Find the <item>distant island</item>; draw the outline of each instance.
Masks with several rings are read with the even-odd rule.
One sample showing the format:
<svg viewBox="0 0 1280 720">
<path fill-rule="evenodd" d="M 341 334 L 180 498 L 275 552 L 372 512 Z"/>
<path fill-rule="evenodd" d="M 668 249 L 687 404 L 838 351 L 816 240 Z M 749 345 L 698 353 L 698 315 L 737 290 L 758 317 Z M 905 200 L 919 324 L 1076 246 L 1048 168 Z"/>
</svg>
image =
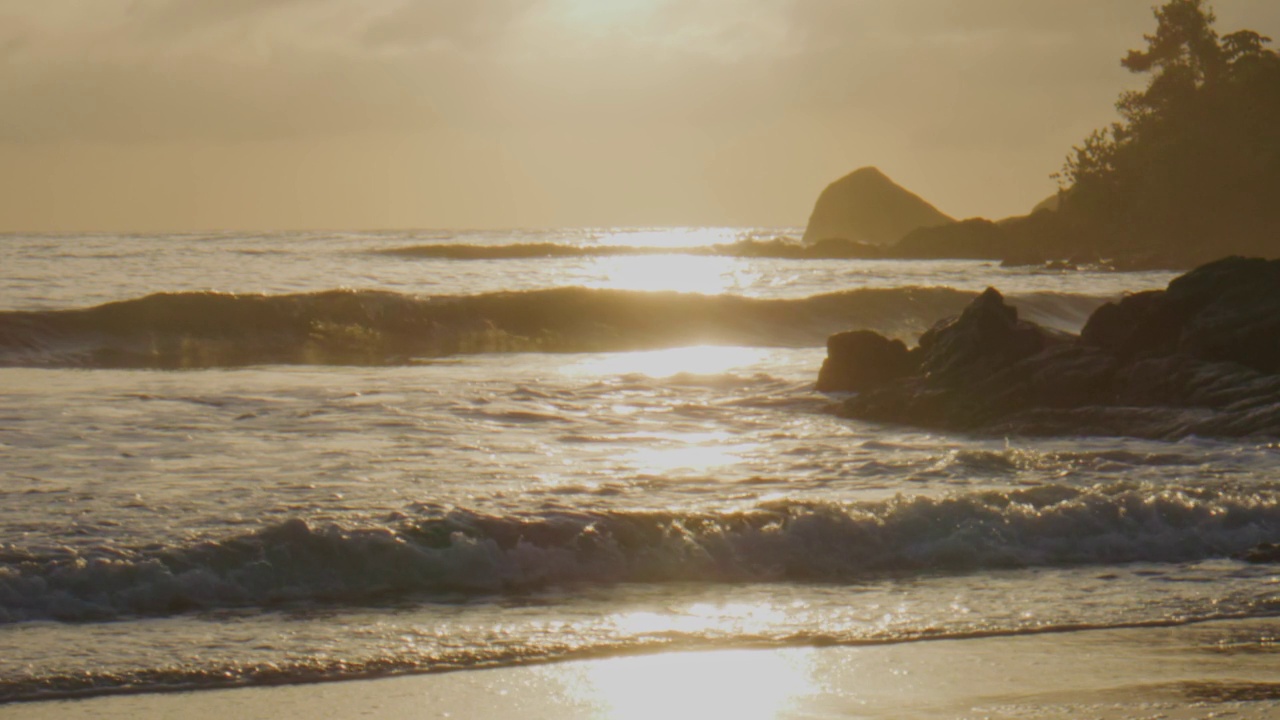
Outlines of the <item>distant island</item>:
<svg viewBox="0 0 1280 720">
<path fill-rule="evenodd" d="M 1154 10 L 1157 26 L 1145 50 L 1131 50 L 1122 61 L 1124 68 L 1151 76 L 1147 89 L 1123 93 L 1116 104 L 1122 120 L 1095 132 L 1071 151 L 1058 178 L 1061 190 L 1022 216 L 994 221 L 978 217 L 956 222 L 873 167 L 862 168 L 829 185 L 817 201 L 804 236 L 805 243 L 824 245 L 824 255 L 850 257 L 993 259 L 1012 265 L 1105 265 L 1120 269 L 1187 269 L 1226 255 L 1280 256 L 1280 112 L 1280 54 L 1265 47 L 1271 39 L 1249 29 L 1220 36 L 1213 27 L 1217 19 L 1204 0 L 1173 0 Z"/>
<path fill-rule="evenodd" d="M 919 228 L 932 228 L 951 224 L 955 221 L 917 195 L 900 186 L 875 167 L 863 167 L 829 185 L 820 196 L 810 217 L 803 240 L 808 243 L 834 238 L 879 246 L 895 243 L 908 233 Z"/>
</svg>

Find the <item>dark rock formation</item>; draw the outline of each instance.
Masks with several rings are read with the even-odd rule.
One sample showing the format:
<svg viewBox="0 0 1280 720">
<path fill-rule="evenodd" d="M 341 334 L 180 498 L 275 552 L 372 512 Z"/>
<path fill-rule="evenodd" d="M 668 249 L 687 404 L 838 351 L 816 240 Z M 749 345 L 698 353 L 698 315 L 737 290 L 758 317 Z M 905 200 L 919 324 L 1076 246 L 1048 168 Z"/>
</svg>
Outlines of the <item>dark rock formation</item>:
<svg viewBox="0 0 1280 720">
<path fill-rule="evenodd" d="M 860 394 L 844 402 L 837 412 L 848 417 L 963 431 L 1014 434 L 1125 435 L 1162 439 L 1186 436 L 1280 436 L 1280 262 L 1229 257 L 1197 269 L 1172 281 L 1166 290 L 1139 293 L 1096 310 L 1079 337 L 1051 331 L 1019 319 L 995 289 L 989 289 L 957 317 L 943 321 L 923 335 L 900 374 L 885 373 L 884 367 L 908 352 L 872 350 L 892 343 L 871 333 L 833 337 L 823 375 Z"/>
<path fill-rule="evenodd" d="M 890 340 L 873 331 L 859 330 L 832 335 L 828 340 L 828 357 L 824 362 L 819 374 L 817 389 L 824 392 L 842 391 L 847 392 L 859 392 L 914 373 L 918 368 L 917 360 L 900 340 Z"/>
<path fill-rule="evenodd" d="M 911 231 L 888 250 L 891 257 L 904 258 L 1003 259 L 1010 251 L 1010 237 L 998 224 L 982 218 L 972 218 L 955 223 L 940 226 L 919 228 Z"/>
<path fill-rule="evenodd" d="M 1248 562 L 1257 564 L 1272 563 L 1280 563 L 1280 544 L 1272 543 L 1262 543 L 1251 549 L 1245 554 L 1243 559 Z"/>
<path fill-rule="evenodd" d="M 866 167 L 855 171 L 829 185 L 822 193 L 816 203 L 803 238 L 806 243 L 835 238 L 881 245 L 897 242 L 914 229 L 951 224 L 953 220 L 916 195 L 899 186 L 874 167 Z"/>
<path fill-rule="evenodd" d="M 1031 323 L 1019 320 L 1016 309 L 1005 305 L 1001 293 L 989 287 L 957 317 L 941 321 L 919 338 L 919 348 L 922 353 L 921 369 L 938 385 L 957 386 L 980 380 L 993 372 L 1037 353 L 1052 345 L 1063 342 L 1057 334 Z"/>
</svg>

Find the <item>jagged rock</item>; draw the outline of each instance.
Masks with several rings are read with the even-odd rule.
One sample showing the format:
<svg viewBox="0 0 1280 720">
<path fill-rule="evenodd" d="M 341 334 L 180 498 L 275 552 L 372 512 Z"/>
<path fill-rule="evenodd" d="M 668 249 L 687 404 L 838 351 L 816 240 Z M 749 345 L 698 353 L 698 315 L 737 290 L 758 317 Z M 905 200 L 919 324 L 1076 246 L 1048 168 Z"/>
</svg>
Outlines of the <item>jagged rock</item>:
<svg viewBox="0 0 1280 720">
<path fill-rule="evenodd" d="M 1266 372 L 1280 372 L 1280 261 L 1232 257 L 1205 265 L 1172 281 L 1167 290 L 1139 293 L 1100 307 L 1089 320 L 1081 334 L 1083 341 L 1127 358 L 1165 355 L 1175 352 L 1206 360 L 1230 360 Z"/>
<path fill-rule="evenodd" d="M 1280 261 L 1228 258 L 1197 269 L 1172 281 L 1166 290 L 1134 294 L 1095 311 L 1078 338 L 1021 321 L 996 290 L 988 289 L 957 317 L 940 322 L 919 338 L 917 371 L 873 382 L 867 374 L 858 395 L 844 402 L 838 413 L 850 417 L 955 430 L 1019 434 L 1095 434 L 1171 438 L 1193 435 L 1227 437 L 1280 436 Z M 825 373 L 839 375 L 841 356 L 832 355 Z M 877 336 L 857 340 L 869 348 L 890 342 Z"/>
<path fill-rule="evenodd" d="M 1208 360 L 1230 360 L 1267 373 L 1280 372 L 1280 260 L 1245 259 L 1236 257 L 1209 264 L 1172 281 L 1168 290 L 1168 300 L 1186 320 L 1182 323 L 1178 346 L 1180 352 Z"/>
<path fill-rule="evenodd" d="M 819 374 L 817 389 L 823 392 L 859 392 L 914 373 L 917 364 L 902 341 L 888 339 L 872 331 L 861 330 L 841 333 L 828 338 L 828 357 L 824 362 Z"/>
<path fill-rule="evenodd" d="M 1164 289 L 1127 295 L 1119 303 L 1108 303 L 1100 307 L 1091 315 L 1080 334 L 1081 341 L 1085 344 L 1102 349 L 1124 358 L 1131 358 L 1143 351 L 1151 353 L 1168 353 L 1176 347 L 1178 328 L 1168 319 Z"/>
<path fill-rule="evenodd" d="M 1019 320 L 1016 308 L 1006 305 L 1002 295 L 993 288 L 988 288 L 957 317 L 941 321 L 919 338 L 919 347 L 922 353 L 921 368 L 932 385 L 957 385 L 983 377 L 1041 351 L 1051 344 L 1064 341 L 1051 331 L 1029 322 Z"/>
<path fill-rule="evenodd" d="M 883 245 L 896 242 L 914 229 L 951 224 L 953 220 L 919 197 L 895 183 L 875 167 L 864 167 L 830 184 L 820 195 L 815 205 L 803 238 L 806 243 L 833 238 Z"/>
</svg>

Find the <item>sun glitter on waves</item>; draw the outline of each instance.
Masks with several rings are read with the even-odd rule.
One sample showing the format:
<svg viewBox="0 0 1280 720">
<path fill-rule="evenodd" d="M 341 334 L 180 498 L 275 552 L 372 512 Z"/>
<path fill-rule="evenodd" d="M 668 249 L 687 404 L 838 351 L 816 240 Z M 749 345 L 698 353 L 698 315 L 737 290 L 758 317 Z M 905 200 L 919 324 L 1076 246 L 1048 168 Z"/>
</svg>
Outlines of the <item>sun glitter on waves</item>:
<svg viewBox="0 0 1280 720">
<path fill-rule="evenodd" d="M 581 699 L 606 711 L 606 716 L 614 719 L 633 718 L 776 718 L 794 708 L 800 700 L 816 692 L 812 678 L 812 650 L 799 649 L 784 651 L 731 650 L 673 653 L 605 660 L 585 665 L 574 689 Z"/>
<path fill-rule="evenodd" d="M 759 278 L 760 274 L 740 258 L 715 256 L 650 255 L 593 258 L 589 267 L 585 268 L 589 277 L 582 284 L 589 288 L 654 292 L 667 291 L 713 295 L 729 292 L 745 293 Z"/>
<path fill-rule="evenodd" d="M 683 248 L 703 247 L 720 244 L 731 244 L 739 240 L 739 231 L 731 228 L 662 228 L 664 229 L 610 230 L 600 234 L 598 241 L 600 245 L 664 248 L 678 249 Z"/>
<path fill-rule="evenodd" d="M 592 258 L 590 266 L 583 268 L 587 276 L 581 283 L 590 288 L 654 292 L 667 291 L 707 294 L 733 292 L 746 294 L 761 277 L 761 273 L 741 258 L 678 254 L 680 250 L 736 243 L 741 238 L 738 230 L 725 228 L 673 228 L 657 230 L 612 230 L 601 234 L 598 239 L 599 245 L 671 249 L 673 255 L 647 255 Z"/>
<path fill-rule="evenodd" d="M 673 447 L 641 448 L 628 454 L 624 459 L 640 474 L 659 476 L 670 476 L 678 471 L 687 471 L 704 474 L 713 469 L 731 466 L 741 462 L 745 453 L 755 448 L 754 444 L 742 443 L 728 445 L 722 444 L 731 437 L 726 433 L 700 433 L 680 439 L 683 444 Z"/>
<path fill-rule="evenodd" d="M 590 356 L 565 366 L 562 370 L 564 374 L 574 376 L 608 376 L 641 375 L 653 378 L 668 378 L 679 374 L 700 375 L 720 375 L 731 371 L 756 365 L 768 358 L 770 350 L 765 348 L 701 345 L 657 350 L 639 351 Z"/>
</svg>

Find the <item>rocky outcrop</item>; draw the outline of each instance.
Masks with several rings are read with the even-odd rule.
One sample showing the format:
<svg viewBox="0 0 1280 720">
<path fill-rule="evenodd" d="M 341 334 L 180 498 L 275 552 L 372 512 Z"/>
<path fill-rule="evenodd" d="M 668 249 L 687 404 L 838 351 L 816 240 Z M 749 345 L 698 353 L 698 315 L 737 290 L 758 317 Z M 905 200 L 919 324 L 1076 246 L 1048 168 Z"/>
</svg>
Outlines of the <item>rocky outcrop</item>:
<svg viewBox="0 0 1280 720">
<path fill-rule="evenodd" d="M 972 218 L 941 226 L 914 229 L 892 246 L 889 252 L 892 257 L 912 259 L 932 258 L 966 259 L 1003 259 L 1010 252 L 1010 237 L 998 224 L 982 218 Z"/>
<path fill-rule="evenodd" d="M 823 392 L 860 392 L 912 374 L 918 370 L 918 354 L 913 355 L 900 340 L 888 339 L 873 331 L 859 330 L 832 335 L 828 340 L 828 356 L 821 368 L 816 388 Z"/>
<path fill-rule="evenodd" d="M 864 167 L 828 185 L 816 202 L 803 238 L 806 243 L 834 238 L 881 245 L 895 243 L 914 229 L 949 225 L 953 220 L 916 195 L 898 185 L 874 167 Z"/>
<path fill-rule="evenodd" d="M 1227 257 L 1175 279 L 1166 290 L 1138 293 L 1096 310 L 1078 337 L 1059 333 L 1019 319 L 995 289 L 989 289 L 957 317 L 943 321 L 922 335 L 915 350 L 869 350 L 893 344 L 873 333 L 860 334 L 855 344 L 834 335 L 823 371 L 827 387 L 859 392 L 836 410 L 847 417 L 961 431 L 1008 434 L 1122 435 L 1173 439 L 1189 435 L 1228 437 L 1280 436 L 1280 261 Z M 894 357 L 911 359 L 896 365 L 906 370 L 895 375 L 884 370 L 898 362 Z"/>
</svg>

